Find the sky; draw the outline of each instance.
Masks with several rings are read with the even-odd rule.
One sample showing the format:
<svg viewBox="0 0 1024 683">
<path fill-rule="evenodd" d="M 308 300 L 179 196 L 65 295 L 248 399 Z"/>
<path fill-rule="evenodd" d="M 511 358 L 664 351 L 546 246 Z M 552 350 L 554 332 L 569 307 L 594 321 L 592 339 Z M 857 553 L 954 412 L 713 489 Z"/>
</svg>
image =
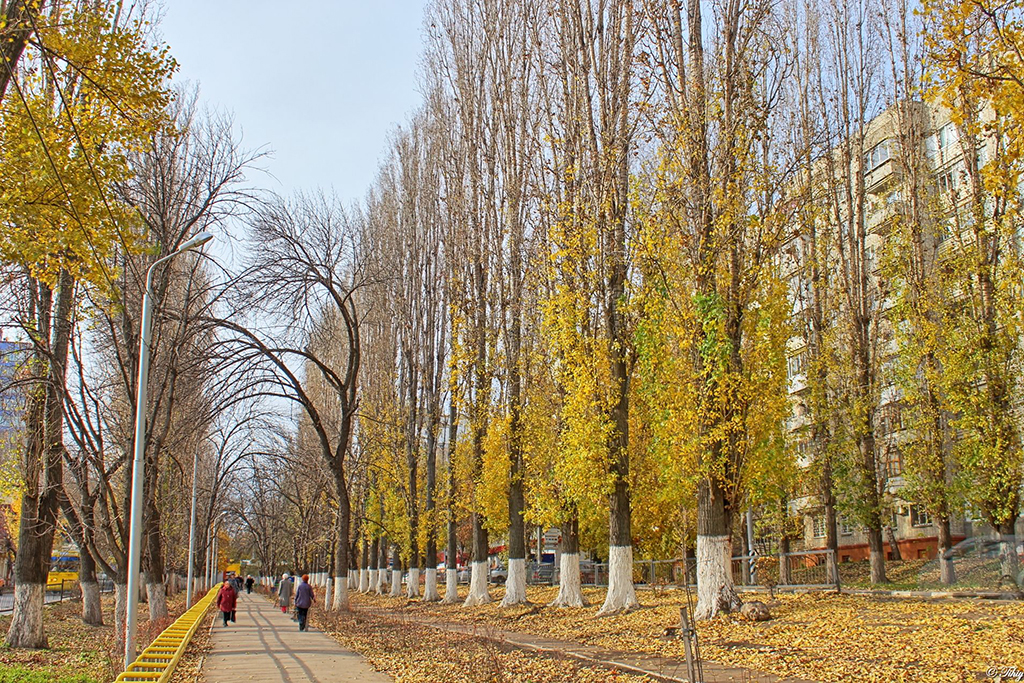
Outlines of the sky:
<svg viewBox="0 0 1024 683">
<path fill-rule="evenodd" d="M 421 33 L 424 0 L 166 0 L 160 30 L 180 66 L 176 80 L 197 82 L 203 104 L 232 114 L 246 149 L 267 149 L 273 155 L 259 164 L 270 174 L 250 174 L 250 183 L 287 195 L 299 190 L 333 190 L 346 204 L 363 198 L 374 178 L 391 130 L 405 122 L 421 100 L 417 75 L 422 42 Z"/>
</svg>

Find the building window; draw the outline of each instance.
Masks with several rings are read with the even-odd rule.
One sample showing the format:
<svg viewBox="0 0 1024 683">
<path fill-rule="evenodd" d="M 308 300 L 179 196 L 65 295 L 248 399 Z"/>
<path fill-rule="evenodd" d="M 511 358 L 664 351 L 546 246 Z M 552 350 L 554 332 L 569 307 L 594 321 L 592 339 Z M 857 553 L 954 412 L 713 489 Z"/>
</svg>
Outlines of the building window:
<svg viewBox="0 0 1024 683">
<path fill-rule="evenodd" d="M 951 170 L 939 175 L 937 179 L 937 187 L 941 195 L 950 195 L 956 188 L 956 180 L 955 173 Z"/>
<path fill-rule="evenodd" d="M 957 132 L 953 123 L 948 123 L 939 130 L 938 137 L 939 148 L 946 159 L 951 152 L 953 146 L 957 140 Z"/>
<path fill-rule="evenodd" d="M 933 525 L 933 519 L 930 513 L 919 506 L 913 505 L 910 510 L 911 524 L 914 527 L 925 527 Z"/>
<path fill-rule="evenodd" d="M 826 538 L 826 518 L 822 515 L 812 517 L 812 534 L 814 538 Z"/>
<path fill-rule="evenodd" d="M 902 460 L 902 455 L 898 447 L 893 446 L 886 449 L 885 456 L 885 469 L 887 478 L 893 478 L 901 476 L 903 467 Z"/>
<path fill-rule="evenodd" d="M 788 366 L 788 373 L 790 378 L 791 378 L 804 374 L 807 357 L 806 351 L 802 351 L 789 357 L 787 362 Z"/>
<path fill-rule="evenodd" d="M 865 154 L 864 161 L 865 171 L 868 172 L 883 164 L 891 158 L 890 145 L 890 140 L 885 140 L 876 145 L 869 151 Z"/>
<path fill-rule="evenodd" d="M 878 412 L 876 418 L 876 428 L 878 435 L 884 437 L 903 430 L 903 425 L 902 406 L 897 402 L 891 402 L 881 407 Z"/>
<path fill-rule="evenodd" d="M 839 523 L 841 535 L 848 536 L 853 535 L 856 529 L 855 525 L 844 515 L 839 517 Z"/>
</svg>

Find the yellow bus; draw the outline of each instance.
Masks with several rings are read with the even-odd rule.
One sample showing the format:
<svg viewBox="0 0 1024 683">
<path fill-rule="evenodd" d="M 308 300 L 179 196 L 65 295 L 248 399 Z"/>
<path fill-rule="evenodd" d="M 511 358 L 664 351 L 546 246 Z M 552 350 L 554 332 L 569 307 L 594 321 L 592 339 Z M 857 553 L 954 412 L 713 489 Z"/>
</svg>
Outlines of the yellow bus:
<svg viewBox="0 0 1024 683">
<path fill-rule="evenodd" d="M 79 557 L 77 552 L 70 551 L 66 551 L 61 554 L 56 554 L 51 557 L 51 564 L 47 579 L 47 590 L 60 590 L 62 586 L 69 587 L 68 584 L 79 581 Z"/>
</svg>

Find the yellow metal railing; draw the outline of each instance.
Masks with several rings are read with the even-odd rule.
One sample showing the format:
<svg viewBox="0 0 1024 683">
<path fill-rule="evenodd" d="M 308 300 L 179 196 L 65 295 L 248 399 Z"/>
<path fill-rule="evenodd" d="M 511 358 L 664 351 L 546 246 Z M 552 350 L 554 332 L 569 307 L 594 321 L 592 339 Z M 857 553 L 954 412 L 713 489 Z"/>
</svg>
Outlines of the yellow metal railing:
<svg viewBox="0 0 1024 683">
<path fill-rule="evenodd" d="M 166 683 L 170 678 L 182 654 L 185 650 L 220 588 L 219 583 L 162 632 L 136 659 L 125 671 L 117 677 L 116 682 L 127 681 L 146 681 L 152 683 Z"/>
</svg>

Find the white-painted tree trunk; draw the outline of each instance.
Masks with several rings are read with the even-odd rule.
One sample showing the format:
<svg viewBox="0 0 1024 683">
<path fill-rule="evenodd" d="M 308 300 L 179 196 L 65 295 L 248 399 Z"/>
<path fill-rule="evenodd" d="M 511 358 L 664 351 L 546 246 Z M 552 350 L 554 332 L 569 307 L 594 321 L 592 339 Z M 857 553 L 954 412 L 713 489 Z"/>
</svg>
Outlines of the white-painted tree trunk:
<svg viewBox="0 0 1024 683">
<path fill-rule="evenodd" d="M 417 568 L 410 568 L 406 588 L 406 596 L 411 599 L 419 597 L 419 574 L 420 570 Z"/>
<path fill-rule="evenodd" d="M 445 596 L 442 602 L 445 604 L 455 604 L 459 602 L 459 599 L 457 587 L 457 570 L 453 568 L 446 569 L 446 587 Z"/>
<path fill-rule="evenodd" d="M 503 608 L 515 605 L 528 603 L 526 592 L 526 561 L 522 558 L 510 559 L 508 563 L 508 572 L 505 584 L 506 590 L 504 597 L 501 604 Z"/>
<path fill-rule="evenodd" d="M 367 592 L 369 584 L 369 569 L 360 569 L 359 574 L 359 581 L 358 590 L 361 594 Z"/>
<path fill-rule="evenodd" d="M 551 606 L 556 607 L 583 607 L 587 604 L 582 595 L 581 578 L 578 553 L 560 553 L 560 574 L 559 591 Z"/>
<path fill-rule="evenodd" d="M 487 580 L 488 574 L 488 566 L 486 561 L 475 561 L 471 563 L 471 573 L 469 593 L 464 603 L 466 607 L 481 605 L 491 602 L 492 598 L 489 593 Z"/>
<path fill-rule="evenodd" d="M 368 592 L 375 591 L 377 586 L 378 578 L 378 569 L 369 569 L 368 572 L 368 581 L 366 590 L 361 590 L 361 592 Z"/>
<path fill-rule="evenodd" d="M 349 575 L 343 575 L 335 576 L 333 581 L 334 585 L 334 590 L 331 610 L 336 612 L 349 609 L 348 597 L 349 581 Z"/>
<path fill-rule="evenodd" d="M 695 619 L 710 619 L 722 612 L 727 613 L 739 608 L 741 602 L 733 586 L 731 570 L 731 541 L 729 536 L 712 536 L 698 535 L 696 547 L 698 600 L 694 615 Z"/>
<path fill-rule="evenodd" d="M 333 583 L 332 579 L 328 577 L 324 590 L 324 610 L 329 612 L 332 608 L 332 593 Z"/>
<path fill-rule="evenodd" d="M 43 618 L 44 612 L 45 584 L 19 583 L 14 586 L 14 614 L 18 616 L 18 620 L 11 623 L 6 642 L 10 647 L 27 647 L 31 648 L 48 647 Z"/>
<path fill-rule="evenodd" d="M 83 622 L 90 625 L 103 625 L 102 612 L 99 584 L 95 581 L 85 582 L 81 583 L 82 595 L 82 614 Z"/>
<path fill-rule="evenodd" d="M 388 571 L 386 568 L 378 569 L 378 580 L 374 591 L 379 595 L 383 595 L 386 593 L 388 580 Z"/>
<path fill-rule="evenodd" d="M 115 639 L 115 652 L 124 652 L 125 623 L 127 596 L 127 585 L 123 583 L 115 583 L 114 631 Z"/>
<path fill-rule="evenodd" d="M 165 584 L 161 582 L 153 582 L 146 585 L 146 591 L 150 616 L 150 621 L 156 621 L 169 618 L 169 614 L 167 604 L 167 596 Z"/>
<path fill-rule="evenodd" d="M 358 587 L 357 575 L 354 571 L 349 571 L 348 576 L 348 590 L 356 590 Z"/>
<path fill-rule="evenodd" d="M 429 568 L 425 570 L 425 582 L 423 600 L 426 602 L 436 602 L 440 600 L 440 596 L 438 592 L 437 581 L 437 568 Z"/>
<path fill-rule="evenodd" d="M 633 581 L 633 562 L 632 545 L 629 546 L 610 546 L 609 551 L 609 585 L 605 601 L 598 613 L 598 616 L 615 614 L 639 608 Z"/>
<path fill-rule="evenodd" d="M 399 597 L 402 595 L 401 582 L 401 569 L 393 569 L 391 573 L 391 586 L 390 597 Z"/>
</svg>

